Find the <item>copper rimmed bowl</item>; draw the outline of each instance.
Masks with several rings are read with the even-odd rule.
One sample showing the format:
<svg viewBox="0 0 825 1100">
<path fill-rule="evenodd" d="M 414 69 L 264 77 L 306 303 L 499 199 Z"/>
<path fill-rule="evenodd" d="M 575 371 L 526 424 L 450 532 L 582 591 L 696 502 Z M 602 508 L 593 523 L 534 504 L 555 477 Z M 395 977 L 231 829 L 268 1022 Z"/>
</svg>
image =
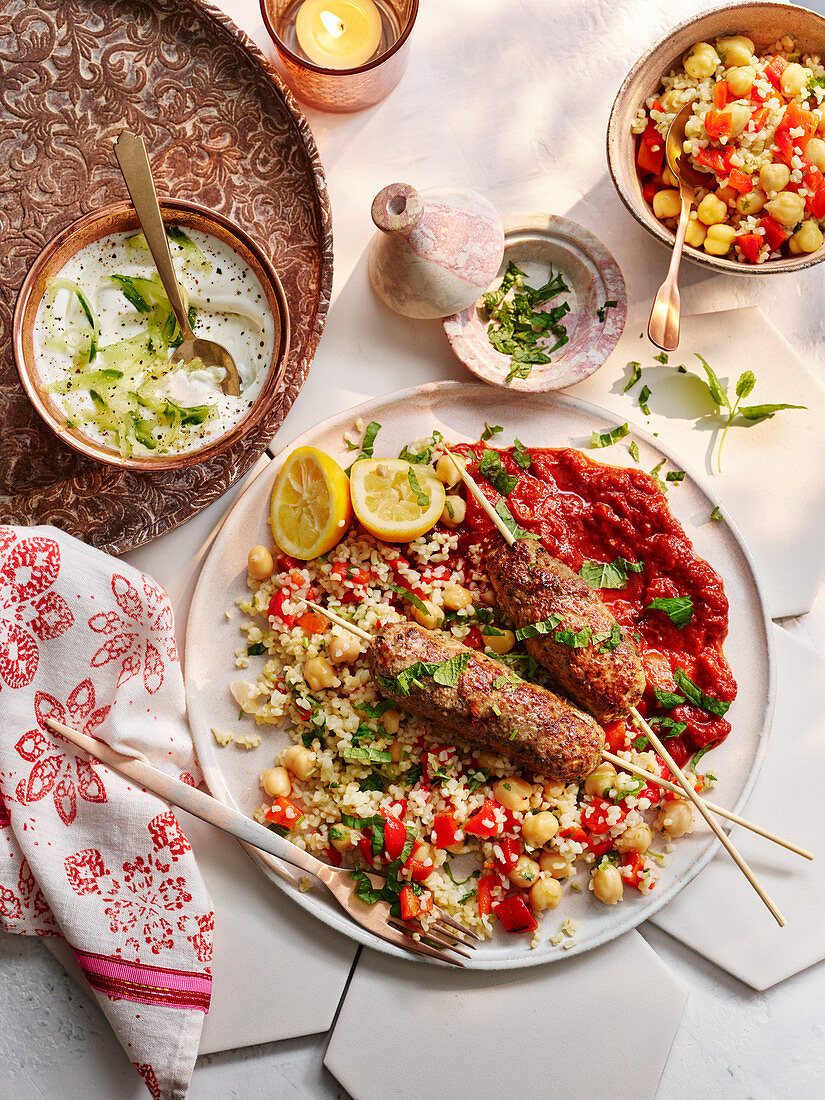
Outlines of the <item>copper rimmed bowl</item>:
<svg viewBox="0 0 825 1100">
<path fill-rule="evenodd" d="M 196 203 L 171 198 L 160 201 L 164 222 L 204 232 L 229 245 L 254 273 L 264 291 L 267 307 L 274 321 L 273 349 L 264 383 L 256 400 L 244 417 L 226 432 L 199 448 L 163 456 L 123 456 L 116 450 L 92 438 L 67 423 L 66 415 L 48 391 L 40 376 L 34 346 L 35 320 L 50 278 L 57 276 L 69 260 L 85 246 L 111 234 L 139 230 L 137 215 L 129 201 L 109 204 L 75 221 L 50 241 L 37 257 L 22 285 L 16 304 L 13 322 L 13 348 L 17 369 L 26 394 L 48 428 L 63 442 L 85 457 L 120 468 L 149 471 L 185 468 L 219 456 L 240 439 L 253 431 L 277 397 L 289 350 L 289 316 L 283 287 L 270 261 L 253 239 L 231 220 Z"/>
<path fill-rule="evenodd" d="M 649 204 L 644 200 L 635 161 L 636 144 L 631 125 L 636 112 L 658 90 L 662 76 L 680 65 L 683 54 L 695 43 L 733 34 L 744 34 L 753 40 L 758 54 L 787 34 L 793 35 L 803 53 L 825 56 L 825 18 L 805 8 L 783 3 L 734 3 L 721 8 L 709 10 L 681 23 L 651 46 L 632 67 L 617 94 L 609 119 L 607 135 L 607 159 L 612 180 L 623 203 L 640 224 L 671 250 L 675 234 L 655 217 Z M 685 245 L 684 254 L 688 259 L 711 269 L 732 274 L 754 276 L 798 271 L 825 260 L 825 245 L 814 253 L 785 257 L 755 265 L 710 255 L 703 250 Z"/>
</svg>

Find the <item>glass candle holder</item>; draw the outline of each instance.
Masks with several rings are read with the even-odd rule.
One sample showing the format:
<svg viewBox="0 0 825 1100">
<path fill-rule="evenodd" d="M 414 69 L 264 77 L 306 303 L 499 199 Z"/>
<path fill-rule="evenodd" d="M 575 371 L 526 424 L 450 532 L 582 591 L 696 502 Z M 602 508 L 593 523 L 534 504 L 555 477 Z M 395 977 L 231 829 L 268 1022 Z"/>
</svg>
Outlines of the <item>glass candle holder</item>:
<svg viewBox="0 0 825 1100">
<path fill-rule="evenodd" d="M 312 107 L 331 112 L 351 112 L 366 109 L 383 100 L 398 84 L 407 64 L 410 35 L 417 16 L 419 0 L 259 0 L 263 20 L 276 48 L 280 69 L 290 88 L 301 101 Z"/>
</svg>

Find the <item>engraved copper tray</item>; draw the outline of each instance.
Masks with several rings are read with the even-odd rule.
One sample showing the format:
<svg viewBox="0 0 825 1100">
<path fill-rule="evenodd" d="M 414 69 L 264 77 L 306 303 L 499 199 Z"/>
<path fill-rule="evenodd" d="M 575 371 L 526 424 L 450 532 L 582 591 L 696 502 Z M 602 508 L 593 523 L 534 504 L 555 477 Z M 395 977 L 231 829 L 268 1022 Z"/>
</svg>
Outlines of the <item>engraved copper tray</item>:
<svg viewBox="0 0 825 1100">
<path fill-rule="evenodd" d="M 0 295 L 0 523 L 53 524 L 105 551 L 121 554 L 182 523 L 217 498 L 252 466 L 280 425 L 303 384 L 325 320 L 332 282 L 331 216 L 322 166 L 307 121 L 262 54 L 227 17 L 203 0 L 41 0 L 36 7 L 26 0 L 0 0 Z M 142 134 L 149 149 L 159 193 L 198 202 L 233 219 L 257 241 L 272 261 L 284 285 L 292 331 L 290 352 L 280 391 L 255 431 L 212 460 L 183 469 L 149 474 L 105 467 L 81 457 L 53 438 L 24 394 L 12 356 L 12 317 L 16 295 L 37 253 L 53 236 L 82 214 L 127 196 L 111 147 L 123 127 Z"/>
</svg>

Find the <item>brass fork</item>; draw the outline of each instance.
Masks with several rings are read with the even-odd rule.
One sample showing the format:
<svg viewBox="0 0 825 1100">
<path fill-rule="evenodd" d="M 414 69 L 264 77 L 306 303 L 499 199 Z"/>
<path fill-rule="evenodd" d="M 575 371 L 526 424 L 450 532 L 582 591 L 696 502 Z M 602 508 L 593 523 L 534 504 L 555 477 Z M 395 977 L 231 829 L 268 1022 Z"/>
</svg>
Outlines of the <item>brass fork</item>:
<svg viewBox="0 0 825 1100">
<path fill-rule="evenodd" d="M 390 903 L 383 900 L 369 906 L 356 896 L 357 882 L 347 869 L 332 867 L 250 818 L 207 794 L 171 777 L 140 759 L 123 755 L 107 745 L 48 717 L 48 726 L 74 745 L 158 796 L 246 843 L 294 867 L 302 869 L 322 882 L 351 919 L 382 939 L 411 952 L 463 967 L 462 958 L 472 958 L 467 949 L 473 949 L 480 937 L 436 907 L 431 910 L 427 927 L 395 917 L 390 913 Z M 367 871 L 367 876 L 373 888 L 380 889 L 387 880 L 381 876 Z"/>
</svg>

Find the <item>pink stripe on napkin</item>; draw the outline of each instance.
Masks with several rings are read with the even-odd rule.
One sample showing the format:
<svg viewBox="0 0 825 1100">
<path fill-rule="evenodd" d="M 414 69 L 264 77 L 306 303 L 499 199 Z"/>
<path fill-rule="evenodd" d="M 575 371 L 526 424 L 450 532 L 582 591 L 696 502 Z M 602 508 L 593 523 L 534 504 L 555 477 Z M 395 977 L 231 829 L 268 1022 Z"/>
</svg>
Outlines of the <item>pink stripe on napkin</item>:
<svg viewBox="0 0 825 1100">
<path fill-rule="evenodd" d="M 86 952 L 71 948 L 91 987 L 113 998 L 121 998 L 147 1004 L 161 1004 L 173 1007 L 195 1009 L 207 1012 L 209 1007 L 212 981 L 210 975 L 151 966 L 137 962 L 129 962 L 119 958 Z"/>
</svg>

